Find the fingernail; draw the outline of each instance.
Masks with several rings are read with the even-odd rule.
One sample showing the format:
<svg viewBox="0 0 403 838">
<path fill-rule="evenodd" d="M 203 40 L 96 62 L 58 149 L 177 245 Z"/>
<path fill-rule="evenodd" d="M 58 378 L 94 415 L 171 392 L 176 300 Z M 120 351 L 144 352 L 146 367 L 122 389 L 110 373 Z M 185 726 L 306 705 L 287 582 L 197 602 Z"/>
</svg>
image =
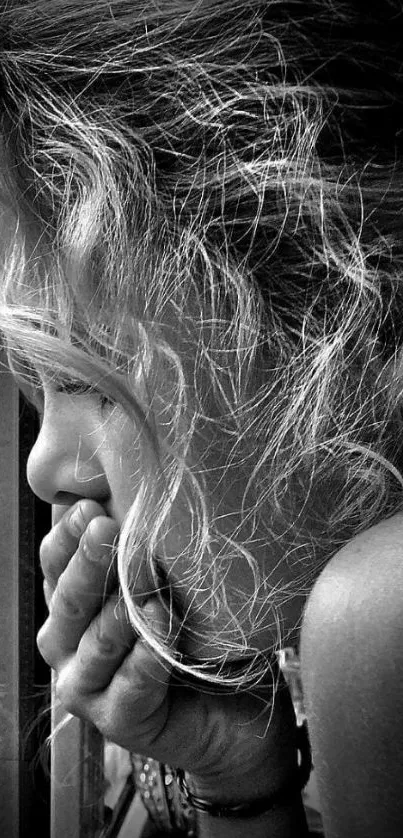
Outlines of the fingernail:
<svg viewBox="0 0 403 838">
<path fill-rule="evenodd" d="M 82 539 L 80 543 L 80 549 L 86 560 L 90 562 L 97 562 L 100 558 L 88 543 L 88 537 L 86 533 Z"/>
<path fill-rule="evenodd" d="M 112 557 L 112 546 L 106 545 L 108 544 L 96 542 L 91 532 L 87 530 L 84 534 L 80 542 L 80 550 L 87 561 L 92 562 L 100 563 L 104 561 L 110 561 Z"/>
<path fill-rule="evenodd" d="M 82 534 L 85 528 L 85 524 L 82 513 L 78 506 L 72 513 L 69 520 L 69 527 L 72 534 L 78 536 Z"/>
</svg>

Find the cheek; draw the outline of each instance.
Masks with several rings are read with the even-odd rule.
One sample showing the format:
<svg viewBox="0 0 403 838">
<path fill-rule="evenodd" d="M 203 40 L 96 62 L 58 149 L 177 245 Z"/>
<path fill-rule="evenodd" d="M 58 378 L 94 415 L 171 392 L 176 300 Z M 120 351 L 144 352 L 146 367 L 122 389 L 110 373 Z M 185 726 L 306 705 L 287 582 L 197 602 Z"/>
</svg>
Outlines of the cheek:
<svg viewBox="0 0 403 838">
<path fill-rule="evenodd" d="M 170 514 L 169 523 L 154 551 L 174 592 L 174 599 L 179 618 L 184 622 L 181 644 L 183 651 L 197 658 L 207 658 L 217 654 L 225 654 L 231 659 L 239 659 L 246 652 L 242 634 L 247 638 L 248 644 L 260 648 L 271 646 L 276 633 L 275 618 L 270 607 L 263 608 L 262 597 L 252 605 L 256 593 L 253 573 L 243 555 L 222 554 L 223 544 L 212 545 L 210 554 L 206 549 L 202 558 L 195 555 L 195 522 L 186 503 L 179 493 Z M 144 477 L 144 457 L 141 452 L 139 439 L 130 427 L 119 426 L 109 436 L 109 444 L 105 467 L 112 498 L 112 514 L 120 527 L 129 511 Z M 232 483 L 229 491 L 223 495 L 222 486 L 208 485 L 208 491 L 212 504 L 226 523 L 226 536 L 238 529 L 238 540 L 248 543 L 248 533 L 243 533 L 238 518 L 240 503 L 237 488 Z M 150 458 L 150 479 L 155 488 L 157 471 Z M 267 546 L 263 555 L 256 558 L 260 565 L 267 557 Z"/>
<path fill-rule="evenodd" d="M 109 486 L 111 497 L 112 515 L 120 527 L 134 500 L 143 477 L 143 466 L 138 437 L 133 432 L 132 428 L 120 423 L 108 431 L 108 443 L 103 453 L 103 466 Z"/>
<path fill-rule="evenodd" d="M 127 514 L 131 507 L 138 491 L 140 480 L 140 474 L 136 467 L 136 463 L 129 463 L 128 457 L 112 461 L 107 469 L 107 474 L 111 495 L 111 514 L 121 528 Z M 134 468 L 129 468 L 131 464 Z"/>
<path fill-rule="evenodd" d="M 196 561 L 189 544 L 186 523 L 178 521 L 166 540 L 170 548 L 164 562 L 167 579 L 174 592 L 174 599 L 180 619 L 184 622 L 181 638 L 181 651 L 198 659 L 209 658 L 221 655 L 231 660 L 238 660 L 251 654 L 251 648 L 264 649 L 271 647 L 277 638 L 278 622 L 274 609 L 270 605 L 267 590 L 256 591 L 256 578 L 243 555 L 223 555 L 218 544 L 205 554 L 200 561 Z"/>
</svg>

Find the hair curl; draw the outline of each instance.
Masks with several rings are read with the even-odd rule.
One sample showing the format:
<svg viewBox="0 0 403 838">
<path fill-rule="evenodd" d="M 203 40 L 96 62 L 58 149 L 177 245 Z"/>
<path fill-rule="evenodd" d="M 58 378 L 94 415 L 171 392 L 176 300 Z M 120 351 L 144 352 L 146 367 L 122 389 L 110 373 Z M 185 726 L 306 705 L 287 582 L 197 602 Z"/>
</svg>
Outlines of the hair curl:
<svg viewBox="0 0 403 838">
<path fill-rule="evenodd" d="M 97 386 L 132 416 L 144 440 L 144 476 L 121 534 L 118 562 L 123 593 L 133 625 L 170 661 L 135 605 L 130 556 L 143 550 L 161 588 L 161 565 L 174 600 L 181 587 L 201 593 L 206 638 L 217 609 L 228 608 L 228 626 L 211 639 L 217 654 L 202 662 L 178 658 L 174 665 L 201 677 L 237 685 L 256 672 L 253 666 L 240 674 L 225 667 L 229 654 L 255 661 L 249 638 L 287 598 L 307 590 L 327 559 L 353 535 L 401 507 L 402 194 L 403 79 L 401 3 L 276 0 L 79 0 L 8 0 L 0 10 L 1 148 L 1 200 L 4 232 L 0 324 L 12 362 L 25 377 L 43 367 Z M 237 529 L 223 536 L 207 490 L 201 441 L 211 448 L 220 439 L 219 476 L 242 475 L 242 520 L 250 535 L 242 540 Z M 187 505 L 192 522 L 186 580 L 175 577 L 175 556 L 154 562 L 169 527 L 171 509 L 178 495 Z M 260 573 L 253 554 L 255 540 L 281 539 L 284 561 L 294 562 L 296 584 L 279 592 L 270 588 L 270 568 Z M 225 581 L 229 561 L 243 563 L 254 578 L 254 592 L 231 614 Z M 165 438 L 156 438 L 152 415 L 163 378 Z M 240 628 L 249 614 L 250 633 Z M 156 473 L 163 491 L 156 497 Z"/>
</svg>

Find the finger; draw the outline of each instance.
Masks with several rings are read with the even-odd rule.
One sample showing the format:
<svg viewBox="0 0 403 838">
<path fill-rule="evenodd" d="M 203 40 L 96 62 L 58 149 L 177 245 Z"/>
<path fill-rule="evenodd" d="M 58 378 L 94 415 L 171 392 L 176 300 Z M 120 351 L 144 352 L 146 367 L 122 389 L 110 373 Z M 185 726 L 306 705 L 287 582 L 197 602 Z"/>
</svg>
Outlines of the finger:
<svg viewBox="0 0 403 838">
<path fill-rule="evenodd" d="M 166 683 L 168 677 L 166 664 L 155 652 L 147 641 L 139 639 L 129 620 L 126 607 L 122 598 L 114 596 L 109 599 L 102 611 L 92 622 L 82 637 L 73 661 L 69 662 L 69 671 L 62 679 L 62 688 L 65 681 L 69 680 L 68 690 L 71 695 L 83 696 L 98 693 L 107 689 L 115 679 L 118 693 L 123 683 L 128 685 L 134 696 L 137 691 L 137 677 L 140 681 L 158 678 Z M 160 642 L 165 642 L 169 634 L 169 618 L 160 603 L 155 599 L 148 601 L 142 612 L 151 629 Z"/>
<path fill-rule="evenodd" d="M 117 584 L 116 568 L 114 566 L 114 543 L 119 531 L 117 523 L 112 519 L 105 517 L 98 517 L 91 520 L 79 543 L 78 548 L 60 577 L 55 590 L 49 602 L 49 616 L 38 635 L 37 641 L 39 650 L 47 662 L 55 669 L 59 669 L 65 658 L 75 651 L 82 636 L 93 618 L 102 607 L 104 601 Z"/>
<path fill-rule="evenodd" d="M 77 548 L 81 537 L 92 519 L 101 516 L 106 516 L 106 512 L 100 504 L 92 500 L 83 498 L 69 508 L 52 528 L 42 541 L 39 552 L 41 567 L 49 590 L 53 591 L 61 574 L 65 569 L 73 554 Z"/>
<path fill-rule="evenodd" d="M 48 581 L 44 580 L 43 585 L 43 590 L 45 602 L 47 606 L 48 610 L 49 609 L 50 603 L 54 590 L 47 582 Z"/>
<path fill-rule="evenodd" d="M 150 631 L 150 641 L 142 637 L 137 638 L 129 653 L 121 655 L 120 664 L 114 671 L 110 668 L 111 677 L 107 686 L 106 693 L 109 703 L 116 708 L 120 703 L 122 708 L 127 699 L 128 706 L 136 705 L 139 719 L 147 717 L 161 703 L 161 697 L 165 694 L 173 666 L 160 653 L 161 646 L 169 649 L 170 655 L 175 657 L 175 649 L 177 638 L 177 632 L 172 630 L 172 621 L 167 607 L 158 598 L 152 597 L 141 610 Z M 87 657 L 84 666 L 88 665 Z"/>
<path fill-rule="evenodd" d="M 71 712 L 80 714 L 76 708 L 82 709 L 82 704 L 90 696 L 106 689 L 122 662 L 136 642 L 137 636 L 129 620 L 126 607 L 122 597 L 115 594 L 108 599 L 102 610 L 91 622 L 81 639 L 75 654 L 69 657 L 68 662 L 62 669 L 57 681 L 57 693 L 64 706 Z"/>
<path fill-rule="evenodd" d="M 144 747 L 162 730 L 166 720 L 167 706 L 166 700 L 171 671 L 171 665 L 153 650 L 147 640 L 137 639 L 127 620 L 122 620 L 122 613 L 113 608 L 112 599 L 105 608 L 97 624 L 93 623 L 83 637 L 76 654 L 61 671 L 57 681 L 57 694 L 64 707 L 70 712 L 94 723 L 103 734 L 126 747 L 129 742 L 144 743 Z M 147 603 L 148 623 L 153 615 L 154 629 L 160 640 L 170 638 L 170 618 L 163 606 L 155 598 Z M 117 610 L 124 607 L 121 600 Z M 171 653 L 176 654 L 172 646 Z"/>
<path fill-rule="evenodd" d="M 138 748 L 140 752 L 148 753 L 148 749 L 155 739 L 160 737 L 166 725 L 170 704 L 167 699 L 173 665 L 143 638 L 139 638 L 129 653 L 125 655 L 120 666 L 113 675 L 107 688 L 92 702 L 91 711 L 92 720 L 105 736 L 119 742 L 123 747 Z M 154 597 L 148 601 L 144 609 L 147 614 L 147 620 L 155 636 L 169 651 L 172 658 L 176 656 L 175 643 L 178 631 L 172 632 L 172 623 L 167 607 Z"/>
</svg>

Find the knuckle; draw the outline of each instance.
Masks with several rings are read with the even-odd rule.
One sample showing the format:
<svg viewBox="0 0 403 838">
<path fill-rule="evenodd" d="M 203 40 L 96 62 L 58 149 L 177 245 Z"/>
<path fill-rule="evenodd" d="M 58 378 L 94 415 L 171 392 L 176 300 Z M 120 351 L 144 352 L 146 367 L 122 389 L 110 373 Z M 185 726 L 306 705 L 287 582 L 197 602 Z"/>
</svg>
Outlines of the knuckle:
<svg viewBox="0 0 403 838">
<path fill-rule="evenodd" d="M 37 635 L 36 642 L 38 650 L 41 655 L 46 661 L 47 655 L 45 635 L 44 625 L 38 632 Z"/>
<path fill-rule="evenodd" d="M 52 561 L 53 545 L 52 530 L 46 534 L 41 543 L 39 550 L 39 557 L 40 563 L 44 576 L 49 580 L 53 578 L 54 574 L 52 571 Z"/>
<path fill-rule="evenodd" d="M 47 664 L 53 668 L 56 668 L 56 655 L 53 643 L 48 630 L 48 622 L 47 620 L 38 632 L 36 640 L 37 647 L 40 654 Z"/>
<path fill-rule="evenodd" d="M 51 614 L 56 611 L 66 617 L 72 619 L 80 619 L 83 615 L 83 610 L 82 605 L 79 601 L 76 592 L 70 591 L 65 583 L 65 578 L 63 574 L 60 578 L 50 603 L 50 612 Z"/>
<path fill-rule="evenodd" d="M 58 675 L 56 681 L 54 690 L 56 698 L 63 706 L 65 710 L 73 715 L 81 716 L 81 706 L 80 695 L 72 675 L 70 666 L 66 666 Z"/>
<path fill-rule="evenodd" d="M 45 579 L 43 583 L 43 591 L 45 602 L 49 610 L 51 600 L 53 595 L 53 587 L 49 582 L 49 581 Z"/>
<path fill-rule="evenodd" d="M 88 635 L 89 647 L 97 657 L 105 658 L 114 657 L 118 651 L 116 643 L 110 635 L 101 625 L 99 621 L 93 621 L 88 630 Z"/>
</svg>

